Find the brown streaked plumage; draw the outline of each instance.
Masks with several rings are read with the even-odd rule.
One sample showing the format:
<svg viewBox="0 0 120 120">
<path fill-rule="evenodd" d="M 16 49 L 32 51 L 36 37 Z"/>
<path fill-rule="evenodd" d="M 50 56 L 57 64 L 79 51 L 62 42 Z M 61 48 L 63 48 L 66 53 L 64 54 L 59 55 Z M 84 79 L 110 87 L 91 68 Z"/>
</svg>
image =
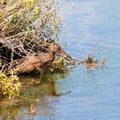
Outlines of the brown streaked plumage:
<svg viewBox="0 0 120 120">
<path fill-rule="evenodd" d="M 51 64 L 52 64 L 52 63 L 54 60 L 57 52 L 59 52 L 59 53 L 64 55 L 66 57 L 70 59 L 72 58 L 62 49 L 60 45 L 52 45 L 51 47 L 50 45 L 49 53 L 34 53 L 27 56 L 19 60 L 18 61 L 18 65 L 17 63 L 16 68 L 20 69 L 17 71 L 17 74 L 21 74 L 30 73 L 36 70 L 37 69 L 43 69 L 47 66 Z"/>
</svg>

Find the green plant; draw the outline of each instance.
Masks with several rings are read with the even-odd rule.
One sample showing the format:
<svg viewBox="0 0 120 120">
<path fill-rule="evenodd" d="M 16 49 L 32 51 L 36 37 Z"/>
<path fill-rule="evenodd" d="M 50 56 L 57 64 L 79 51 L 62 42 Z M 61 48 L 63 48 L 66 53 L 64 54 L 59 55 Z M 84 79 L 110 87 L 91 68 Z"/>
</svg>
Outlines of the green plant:
<svg viewBox="0 0 120 120">
<path fill-rule="evenodd" d="M 19 96 L 20 91 L 21 87 L 21 83 L 19 82 L 19 78 L 15 75 L 13 73 L 9 76 L 6 76 L 4 73 L 0 72 L 0 95 L 3 96 L 7 96 L 5 95 L 9 96 L 10 99 L 12 96 Z"/>
<path fill-rule="evenodd" d="M 14 54 L 14 59 L 19 58 L 17 57 L 21 58 L 24 56 L 37 51 L 48 51 L 46 50 L 50 44 L 55 42 L 58 40 L 57 35 L 57 34 L 59 31 L 59 27 L 61 24 L 61 19 L 57 13 L 56 8 L 54 5 L 54 4 L 53 0 L 0 0 L 0 43 L 6 48 L 7 52 L 10 52 L 7 57 L 4 53 L 3 56 L 4 57 L 10 58 L 9 55 L 11 55 L 12 51 Z M 0 50 L 3 51 L 5 50 Z"/>
<path fill-rule="evenodd" d="M 4 69 L 8 69 L 12 70 L 12 67 L 14 67 L 14 63 L 16 59 L 20 59 L 27 55 L 31 53 L 41 52 L 47 52 L 47 50 L 48 46 L 54 43 L 58 40 L 57 35 L 59 31 L 59 27 L 60 27 L 62 21 L 57 12 L 56 7 L 54 4 L 54 0 L 0 0 L 0 65 L 1 69 L 0 74 L 0 95 L 3 96 L 8 95 L 9 97 L 14 96 L 18 96 L 20 92 L 21 86 L 18 76 L 14 75 L 14 71 L 13 70 L 10 76 L 6 76 L 4 73 Z M 57 69 L 55 70 L 62 68 L 62 63 L 64 62 L 58 62 L 59 65 L 54 65 L 58 67 L 53 67 L 51 71 Z"/>
</svg>

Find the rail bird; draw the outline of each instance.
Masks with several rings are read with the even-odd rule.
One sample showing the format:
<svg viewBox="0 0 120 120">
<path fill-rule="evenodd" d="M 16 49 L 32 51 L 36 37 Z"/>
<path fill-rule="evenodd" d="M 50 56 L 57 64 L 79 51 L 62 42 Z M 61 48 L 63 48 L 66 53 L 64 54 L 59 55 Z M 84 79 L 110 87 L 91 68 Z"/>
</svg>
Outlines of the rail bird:
<svg viewBox="0 0 120 120">
<path fill-rule="evenodd" d="M 16 64 L 15 68 L 18 68 L 17 74 L 21 74 L 30 73 L 38 69 L 43 69 L 47 66 L 51 64 L 53 64 L 51 63 L 55 60 L 56 54 L 57 53 L 63 54 L 66 58 L 70 60 L 71 59 L 72 59 L 61 47 L 60 45 L 52 45 L 49 47 L 49 51 L 48 53 L 44 53 L 40 52 L 41 53 L 35 53 L 28 55 L 25 57 L 17 61 L 17 66 Z"/>
</svg>

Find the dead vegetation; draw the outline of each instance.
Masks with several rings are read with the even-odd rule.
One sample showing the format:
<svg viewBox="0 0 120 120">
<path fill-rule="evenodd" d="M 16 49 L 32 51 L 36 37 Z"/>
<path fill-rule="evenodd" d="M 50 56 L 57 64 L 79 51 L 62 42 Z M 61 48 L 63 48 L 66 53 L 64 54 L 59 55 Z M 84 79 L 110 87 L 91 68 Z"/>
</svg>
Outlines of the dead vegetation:
<svg viewBox="0 0 120 120">
<path fill-rule="evenodd" d="M 94 57 L 93 56 L 89 56 L 86 60 L 83 61 L 83 63 L 85 66 L 87 70 L 96 70 L 101 67 L 104 67 L 106 63 L 106 60 L 104 58 L 99 61 L 98 60 L 94 60 Z"/>
<path fill-rule="evenodd" d="M 13 96 L 19 96 L 20 91 L 21 87 L 21 83 L 19 81 L 19 77 L 14 74 L 21 74 L 26 72 L 30 73 L 37 69 L 41 66 L 42 63 L 47 64 L 46 61 L 42 62 L 43 57 L 39 56 L 41 52 L 45 55 L 45 54 L 49 54 L 49 46 L 51 46 L 55 44 L 57 44 L 58 40 L 57 36 L 59 32 L 59 29 L 61 25 L 61 19 L 59 15 L 57 10 L 57 6 L 54 2 L 54 0 L 0 0 L 0 82 L 0 96 L 3 97 L 7 95 L 10 97 Z M 60 64 L 63 65 L 61 61 L 59 62 L 58 60 L 58 68 L 56 63 L 56 65 L 55 69 L 53 65 L 49 66 L 48 70 L 52 71 L 56 70 L 61 69 Z"/>
<path fill-rule="evenodd" d="M 61 24 L 61 20 L 57 12 L 56 7 L 56 6 L 53 0 L 1 0 L 0 3 L 0 53 L 1 65 L 2 63 L 1 69 L 2 71 L 6 70 L 9 65 L 9 68 L 13 66 L 13 64 L 17 59 L 21 59 L 31 54 L 42 52 L 48 52 L 49 46 L 53 44 L 57 41 L 58 41 L 57 35 L 59 31 L 59 28 Z"/>
</svg>

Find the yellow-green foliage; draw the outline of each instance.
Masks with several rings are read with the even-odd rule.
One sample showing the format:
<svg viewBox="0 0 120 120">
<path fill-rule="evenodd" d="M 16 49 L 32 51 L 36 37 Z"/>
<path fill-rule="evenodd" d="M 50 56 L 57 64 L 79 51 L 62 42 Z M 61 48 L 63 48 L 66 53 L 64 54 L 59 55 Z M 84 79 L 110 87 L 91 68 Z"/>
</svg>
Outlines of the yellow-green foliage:
<svg viewBox="0 0 120 120">
<path fill-rule="evenodd" d="M 53 35 L 56 31 L 58 28 L 59 23 L 60 25 L 60 17 L 56 14 L 56 10 L 55 7 L 51 7 L 52 5 L 52 0 L 0 0 L 0 30 L 2 34 L 0 34 L 0 37 L 19 37 L 23 37 L 24 35 L 24 39 L 28 37 L 29 36 L 35 37 L 39 34 L 46 30 L 46 32 L 49 32 L 49 36 Z M 34 27 L 34 22 L 38 23 L 37 24 L 37 26 L 35 25 Z"/>
<path fill-rule="evenodd" d="M 59 60 L 54 61 L 51 66 L 50 69 L 51 72 L 60 71 L 64 70 L 63 69 L 64 66 L 65 68 L 64 62 L 64 58 L 62 57 L 60 58 L 59 59 Z"/>
<path fill-rule="evenodd" d="M 57 41 L 57 34 L 59 31 L 59 27 L 62 21 L 57 12 L 56 8 L 57 8 L 55 4 L 54 5 L 54 0 L 0 0 L 0 43 L 2 43 L 1 50 L 3 53 L 1 58 L 7 58 L 8 56 L 8 59 L 12 58 L 12 60 L 14 55 L 14 60 L 19 56 L 20 59 L 24 54 L 24 56 L 30 53 L 33 53 L 37 51 L 45 51 L 48 46 L 52 43 Z M 12 73 L 9 77 L 4 74 L 5 73 L 0 72 L 0 95 L 4 96 L 8 94 L 9 97 L 19 95 L 19 93 L 21 86 L 18 77 L 13 74 Z M 51 69 L 51 71 L 57 70 L 62 68 L 63 66 L 63 59 L 60 60 L 55 63 L 54 63 Z M 7 54 L 10 54 L 8 55 L 4 54 L 4 49 L 2 49 L 3 45 L 5 47 L 7 52 L 12 52 Z M 5 66 L 10 65 L 1 59 L 1 63 L 3 64 L 4 62 Z"/>
<path fill-rule="evenodd" d="M 5 44 L 4 46 L 7 48 L 9 48 L 12 52 L 16 54 L 21 58 L 21 56 L 26 55 L 30 53 L 33 53 L 37 51 L 47 51 L 46 49 L 51 43 L 59 41 L 58 40 L 58 36 L 59 28 L 61 24 L 62 21 L 56 9 L 57 8 L 54 2 L 54 0 L 0 0 L 0 43 Z M 2 42 L 5 41 L 7 42 Z M 4 58 L 6 57 L 5 55 Z"/>
<path fill-rule="evenodd" d="M 0 72 L 0 94 L 1 96 L 5 96 L 5 95 L 9 96 L 9 98 L 12 96 L 19 96 L 20 91 L 21 87 L 21 83 L 19 81 L 18 77 L 16 75 L 12 74 L 9 76 L 9 77 L 4 74 L 5 73 Z"/>
</svg>

